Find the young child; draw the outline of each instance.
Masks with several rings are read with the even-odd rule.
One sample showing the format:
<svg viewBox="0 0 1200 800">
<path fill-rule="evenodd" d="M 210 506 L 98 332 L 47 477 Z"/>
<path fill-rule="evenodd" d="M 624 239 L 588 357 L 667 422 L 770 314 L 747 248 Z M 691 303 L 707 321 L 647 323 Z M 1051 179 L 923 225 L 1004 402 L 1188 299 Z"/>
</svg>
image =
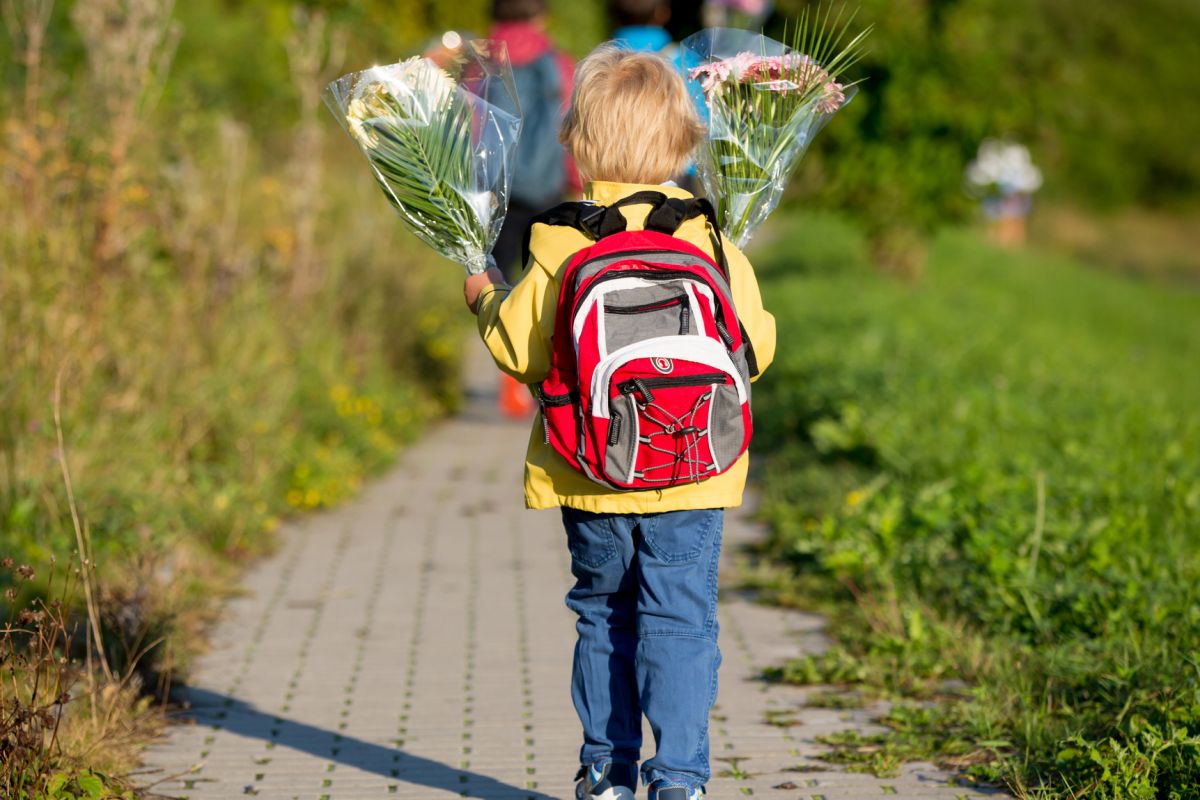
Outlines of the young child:
<svg viewBox="0 0 1200 800">
<path fill-rule="evenodd" d="M 726 471 L 707 480 L 658 490 L 616 492 L 586 478 L 545 442 L 540 418 L 530 436 L 525 473 L 526 504 L 533 509 L 561 507 L 575 583 L 565 602 L 578 616 L 571 691 L 584 733 L 577 797 L 587 800 L 632 800 L 637 785 L 643 713 L 650 722 L 658 750 L 639 770 L 653 800 L 698 800 L 710 775 L 708 716 L 716 695 L 718 666 L 717 577 L 724 509 L 741 504 L 748 459 L 744 455 Z M 586 178 L 585 195 L 605 207 L 637 192 L 650 190 L 686 200 L 689 194 L 669 183 L 704 135 L 680 75 L 659 56 L 603 45 L 579 64 L 562 139 Z M 573 228 L 535 223 L 531 229 L 530 262 L 520 283 L 510 288 L 497 270 L 467 279 L 463 295 L 478 318 L 479 332 L 500 369 L 527 384 L 546 378 L 553 348 L 554 326 L 562 269 L 591 240 Z M 771 362 L 775 347 L 775 320 L 764 309 L 752 266 L 732 244 L 723 244 L 737 313 L 755 350 L 760 372 Z M 700 217 L 685 221 L 675 235 L 711 255 L 714 251 L 711 227 Z M 629 205 L 620 209 L 632 231 L 644 229 L 650 205 Z"/>
</svg>

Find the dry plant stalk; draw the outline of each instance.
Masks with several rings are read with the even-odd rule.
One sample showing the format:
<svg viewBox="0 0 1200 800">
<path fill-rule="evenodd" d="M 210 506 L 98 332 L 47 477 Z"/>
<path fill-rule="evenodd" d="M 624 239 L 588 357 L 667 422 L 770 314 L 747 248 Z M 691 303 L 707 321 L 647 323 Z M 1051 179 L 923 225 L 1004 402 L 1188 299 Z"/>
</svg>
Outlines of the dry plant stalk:
<svg viewBox="0 0 1200 800">
<path fill-rule="evenodd" d="M 5 25 L 15 45 L 15 49 L 25 70 L 24 100 L 25 120 L 30 121 L 34 120 L 39 109 L 42 84 L 42 73 L 41 68 L 46 34 L 55 0 L 6 0 L 0 8 Z"/>
<path fill-rule="evenodd" d="M 291 78 L 300 98 L 300 122 L 295 137 L 290 167 L 295 231 L 295 244 L 291 290 L 293 297 L 300 299 L 310 296 L 320 285 L 321 277 L 316 255 L 316 235 L 320 206 L 323 163 L 323 128 L 316 117 L 322 90 L 344 60 L 346 45 L 345 32 L 329 24 L 326 15 L 320 11 L 311 11 L 298 6 L 293 11 L 294 28 L 286 43 Z"/>
<path fill-rule="evenodd" d="M 84 591 L 89 622 L 89 645 L 94 644 L 98 659 L 108 681 L 113 682 L 113 675 L 105 652 L 96 593 L 93 583 L 94 563 L 89 532 L 82 523 L 75 498 L 73 481 L 67 459 L 61 417 L 62 369 L 56 374 L 53 403 L 53 413 L 58 446 L 57 455 L 66 492 L 80 560 L 80 578 Z M 90 645 L 86 650 L 87 670 L 89 677 L 93 674 L 92 649 Z M 95 709 L 93 700 L 93 714 Z"/>
<path fill-rule="evenodd" d="M 124 253 L 135 232 L 122 217 L 122 194 L 131 171 L 130 148 L 160 96 L 179 40 L 181 29 L 172 19 L 174 0 L 90 0 L 74 5 L 72 17 L 86 48 L 89 71 L 104 119 L 106 148 L 103 154 L 106 170 L 99 176 L 100 198 L 93 254 L 98 264 L 111 264 Z"/>
<path fill-rule="evenodd" d="M 40 129 L 41 100 L 43 89 L 42 64 L 46 34 L 55 0 L 5 0 L 0 7 L 0 13 L 14 45 L 14 49 L 24 69 L 23 116 L 20 120 L 9 119 L 10 133 L 15 139 L 14 148 L 21 156 L 15 161 L 20 173 L 25 213 L 29 219 L 40 219 L 40 193 L 37 188 L 42 156 Z"/>
<path fill-rule="evenodd" d="M 254 260 L 247 250 L 241 218 L 243 208 L 242 200 L 251 153 L 251 138 L 248 126 L 231 118 L 221 118 L 217 126 L 216 139 L 219 146 L 219 157 L 214 164 L 201 168 L 194 153 L 182 153 L 162 170 L 163 185 L 167 190 L 156 193 L 153 211 L 165 243 L 179 272 L 185 275 L 194 294 L 214 306 L 233 292 L 236 280 L 250 273 Z"/>
<path fill-rule="evenodd" d="M 216 238 L 216 255 L 218 263 L 223 272 L 236 276 L 246 268 L 247 261 L 242 254 L 238 236 L 242 191 L 247 165 L 250 135 L 247 126 L 227 117 L 220 122 L 219 131 L 223 170 L 223 182 L 221 219 Z"/>
</svg>

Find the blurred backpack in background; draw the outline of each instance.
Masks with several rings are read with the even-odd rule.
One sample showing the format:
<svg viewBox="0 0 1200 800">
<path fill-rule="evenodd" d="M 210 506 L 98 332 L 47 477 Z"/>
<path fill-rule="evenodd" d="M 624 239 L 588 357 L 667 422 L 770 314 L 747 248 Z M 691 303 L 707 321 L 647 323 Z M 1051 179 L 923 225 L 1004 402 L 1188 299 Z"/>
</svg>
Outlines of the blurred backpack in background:
<svg viewBox="0 0 1200 800">
<path fill-rule="evenodd" d="M 513 67 L 513 76 L 523 116 L 522 134 L 517 149 L 510 193 L 511 199 L 528 206 L 544 208 L 561 201 L 567 180 L 564 150 L 558 139 L 562 105 L 563 89 L 558 58 L 554 52 L 548 51 L 530 63 Z"/>
</svg>

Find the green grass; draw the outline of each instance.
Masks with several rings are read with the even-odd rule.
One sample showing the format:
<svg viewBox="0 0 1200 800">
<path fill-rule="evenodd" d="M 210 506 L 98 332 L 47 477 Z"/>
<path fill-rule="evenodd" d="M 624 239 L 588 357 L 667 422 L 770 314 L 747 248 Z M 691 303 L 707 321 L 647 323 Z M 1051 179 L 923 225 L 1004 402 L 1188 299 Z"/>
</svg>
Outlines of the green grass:
<svg viewBox="0 0 1200 800">
<path fill-rule="evenodd" d="M 934 754 L 984 780 L 1002 780 L 1029 797 L 1182 798 L 1200 796 L 1200 473 L 1200 294 L 1131 281 L 1048 256 L 996 251 L 966 232 L 947 233 L 933 243 L 924 277 L 905 284 L 871 271 L 858 232 L 835 219 L 798 218 L 756 260 L 780 327 L 779 358 L 756 392 L 757 442 L 776 442 L 765 475 L 764 513 L 773 529 L 769 552 L 788 569 L 768 587 L 778 601 L 820 605 L 832 614 L 839 646 L 824 656 L 780 666 L 773 675 L 790 681 L 859 684 L 883 694 L 936 700 L 934 713 L 895 712 L 888 722 L 901 738 L 865 768 L 886 769 L 899 758 Z M 841 746 L 832 757 L 844 760 L 859 747 Z"/>
</svg>

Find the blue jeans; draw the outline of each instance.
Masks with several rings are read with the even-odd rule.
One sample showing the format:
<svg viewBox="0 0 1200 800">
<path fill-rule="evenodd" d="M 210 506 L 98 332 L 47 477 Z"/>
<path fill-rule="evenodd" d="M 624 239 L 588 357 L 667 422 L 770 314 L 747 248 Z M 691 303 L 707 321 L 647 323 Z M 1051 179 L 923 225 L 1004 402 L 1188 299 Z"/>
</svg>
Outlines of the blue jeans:
<svg viewBox="0 0 1200 800">
<path fill-rule="evenodd" d="M 641 714 L 647 717 L 656 742 L 656 754 L 640 768 L 644 782 L 698 788 L 710 780 L 708 716 L 716 697 L 718 666 L 717 576 L 724 513 L 719 509 L 677 511 L 652 514 L 596 514 L 563 507 L 562 511 L 576 584 L 565 597 L 568 607 L 578 614 L 572 685 L 573 701 L 583 726 L 584 742 L 579 760 L 586 765 L 611 759 L 613 781 L 635 788 L 642 736 Z"/>
</svg>

